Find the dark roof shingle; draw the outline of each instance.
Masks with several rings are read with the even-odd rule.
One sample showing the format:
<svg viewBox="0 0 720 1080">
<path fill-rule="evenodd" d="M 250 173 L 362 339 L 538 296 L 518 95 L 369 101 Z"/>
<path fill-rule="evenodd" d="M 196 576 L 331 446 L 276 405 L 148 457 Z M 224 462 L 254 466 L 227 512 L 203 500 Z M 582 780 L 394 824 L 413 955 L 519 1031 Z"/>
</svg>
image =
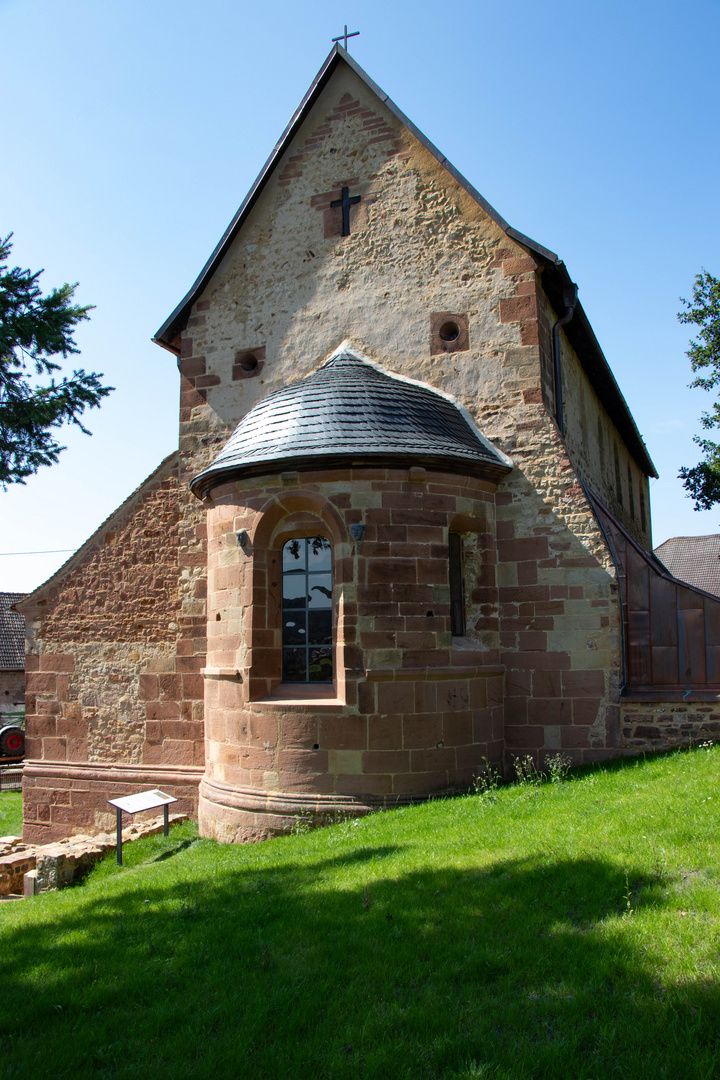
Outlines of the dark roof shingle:
<svg viewBox="0 0 720 1080">
<path fill-rule="evenodd" d="M 0 592 L 0 669 L 7 670 L 14 670 L 25 669 L 25 619 L 22 614 L 10 610 L 11 605 L 22 599 L 27 594 L 19 593 Z"/>
<path fill-rule="evenodd" d="M 459 407 L 437 391 L 388 373 L 352 350 L 342 348 L 312 374 L 266 397 L 246 414 L 215 461 L 192 481 L 192 489 L 200 496 L 225 479 L 287 469 L 332 467 L 339 462 L 383 465 L 402 462 L 499 479 L 510 471 L 511 465 L 470 424 Z"/>
<path fill-rule="evenodd" d="M 675 537 L 669 539 L 654 549 L 654 553 L 672 575 L 682 581 L 720 597 L 720 533 L 705 536 Z"/>
</svg>

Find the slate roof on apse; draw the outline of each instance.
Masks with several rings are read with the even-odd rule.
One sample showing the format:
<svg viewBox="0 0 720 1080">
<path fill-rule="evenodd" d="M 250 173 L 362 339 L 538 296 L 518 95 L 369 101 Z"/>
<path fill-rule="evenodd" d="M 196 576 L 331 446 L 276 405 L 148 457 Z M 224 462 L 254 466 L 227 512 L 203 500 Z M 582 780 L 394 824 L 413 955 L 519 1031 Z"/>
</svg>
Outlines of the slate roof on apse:
<svg viewBox="0 0 720 1080">
<path fill-rule="evenodd" d="M 268 468 L 314 467 L 341 459 L 378 464 L 398 459 L 501 479 L 511 467 L 473 431 L 460 410 L 448 399 L 426 387 L 414 385 L 385 373 L 359 356 L 343 351 L 333 356 L 313 374 L 268 396 L 246 414 L 215 461 L 192 481 L 192 489 L 200 496 L 225 476 L 256 475 Z"/>
<path fill-rule="evenodd" d="M 0 670 L 22 670 L 25 666 L 25 618 L 21 613 L 10 611 L 10 606 L 23 598 L 27 594 L 21 593 L 0 592 Z"/>
<path fill-rule="evenodd" d="M 682 537 L 673 537 L 657 547 L 654 553 L 673 576 L 704 591 L 720 596 L 720 533 L 704 536 Z"/>
</svg>

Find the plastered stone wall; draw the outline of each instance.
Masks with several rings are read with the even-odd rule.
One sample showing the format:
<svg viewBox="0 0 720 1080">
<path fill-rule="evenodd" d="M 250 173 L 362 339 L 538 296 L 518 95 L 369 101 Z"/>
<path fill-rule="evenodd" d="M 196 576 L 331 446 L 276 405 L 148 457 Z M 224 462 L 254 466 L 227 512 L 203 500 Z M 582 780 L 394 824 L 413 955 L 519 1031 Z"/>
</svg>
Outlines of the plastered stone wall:
<svg viewBox="0 0 720 1080">
<path fill-rule="evenodd" d="M 27 630 L 26 759 L 23 782 L 26 839 L 36 841 L 107 825 L 107 799 L 129 784 L 157 785 L 159 772 L 182 791 L 186 809 L 194 810 L 203 756 L 203 683 L 199 663 L 187 671 L 180 651 L 184 639 L 178 609 L 178 501 L 177 456 L 171 456 L 52 579 L 23 602 Z"/>
<path fill-rule="evenodd" d="M 487 605 L 495 614 L 461 638 L 451 636 L 448 573 L 448 531 L 459 531 L 466 551 L 465 572 L 469 585 L 495 589 L 494 484 L 477 479 L 401 468 L 315 472 L 226 484 L 216 490 L 208 514 L 209 536 L 208 667 L 206 671 L 206 771 L 201 788 L 200 832 L 224 840 L 255 839 L 288 829 L 301 812 L 328 819 L 348 811 L 401 803 L 439 791 L 466 789 L 485 758 L 502 760 L 502 670 L 499 665 L 497 597 Z M 293 536 L 326 535 L 333 547 L 335 685 L 283 686 L 281 667 L 280 559 L 283 542 Z M 349 530 L 354 523 L 366 526 L 363 540 L 353 544 Z M 250 543 L 238 548 L 236 532 L 246 530 Z"/>
</svg>

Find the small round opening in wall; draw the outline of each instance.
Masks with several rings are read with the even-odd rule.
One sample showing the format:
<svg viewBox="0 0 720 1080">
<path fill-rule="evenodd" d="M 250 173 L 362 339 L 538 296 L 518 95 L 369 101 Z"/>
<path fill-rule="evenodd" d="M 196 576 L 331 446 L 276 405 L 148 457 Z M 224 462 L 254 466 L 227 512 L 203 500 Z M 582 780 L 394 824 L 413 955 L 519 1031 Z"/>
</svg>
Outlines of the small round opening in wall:
<svg viewBox="0 0 720 1080">
<path fill-rule="evenodd" d="M 440 327 L 439 334 L 440 337 L 443 341 L 452 342 L 458 339 L 460 332 L 458 325 L 452 321 L 447 321 Z"/>
<path fill-rule="evenodd" d="M 252 353 L 243 357 L 240 361 L 240 367 L 246 372 L 251 372 L 257 369 L 258 364 L 258 360 Z"/>
</svg>

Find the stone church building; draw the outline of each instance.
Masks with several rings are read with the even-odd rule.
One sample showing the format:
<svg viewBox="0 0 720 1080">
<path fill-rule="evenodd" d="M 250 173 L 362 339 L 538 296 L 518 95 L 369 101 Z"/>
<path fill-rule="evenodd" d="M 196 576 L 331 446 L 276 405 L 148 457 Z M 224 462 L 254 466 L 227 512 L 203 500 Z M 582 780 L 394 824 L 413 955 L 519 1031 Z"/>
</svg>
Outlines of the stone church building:
<svg viewBox="0 0 720 1080">
<path fill-rule="evenodd" d="M 108 798 L 159 785 L 199 815 L 202 834 L 226 841 L 257 839 L 287 830 L 300 813 L 322 820 L 468 788 L 486 758 L 497 763 L 530 754 L 539 765 L 559 750 L 579 764 L 689 741 L 720 729 L 720 600 L 674 579 L 652 553 L 648 478 L 657 473 L 560 258 L 508 225 L 341 48 L 336 45 L 192 289 L 155 336 L 180 370 L 179 446 L 55 575 L 18 605 L 27 620 L 27 763 L 24 770 L 25 838 L 37 842 L 109 825 Z"/>
</svg>

